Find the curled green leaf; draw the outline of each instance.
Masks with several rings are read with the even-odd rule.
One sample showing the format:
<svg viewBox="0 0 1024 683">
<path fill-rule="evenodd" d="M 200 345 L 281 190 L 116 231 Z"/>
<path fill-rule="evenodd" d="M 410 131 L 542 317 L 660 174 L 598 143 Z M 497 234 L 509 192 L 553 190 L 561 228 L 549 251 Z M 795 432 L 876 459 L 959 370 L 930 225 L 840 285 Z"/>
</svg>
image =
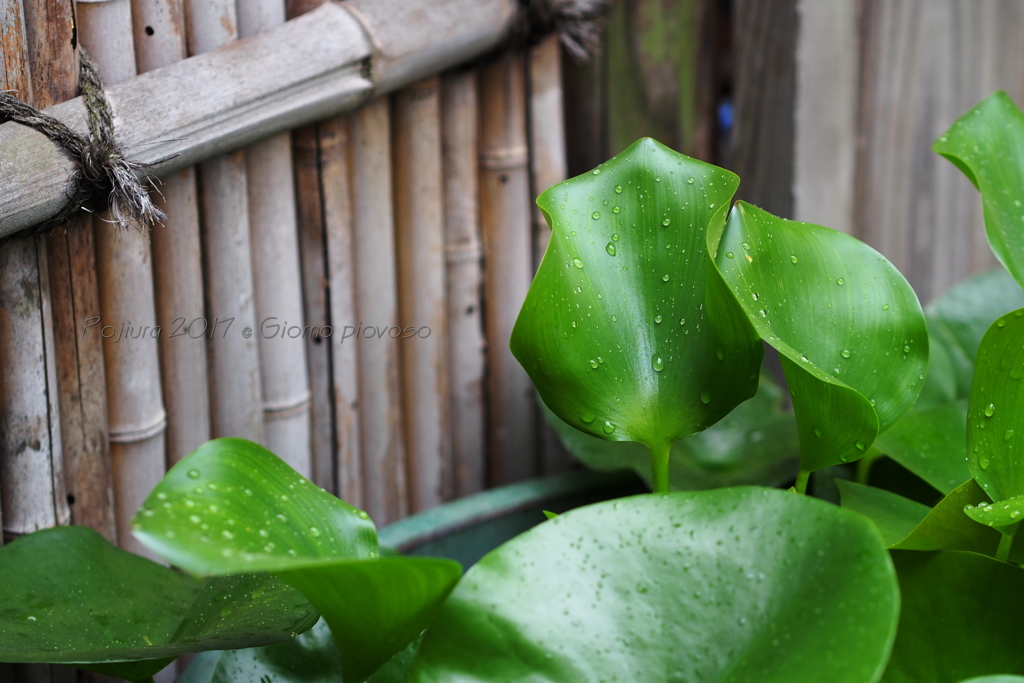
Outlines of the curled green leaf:
<svg viewBox="0 0 1024 683">
<path fill-rule="evenodd" d="M 656 474 L 665 470 L 669 445 L 716 422 L 755 391 L 763 348 L 715 273 L 710 258 L 739 179 L 729 172 L 684 156 L 645 138 L 591 172 L 549 188 L 537 201 L 552 229 L 552 239 L 516 323 L 511 340 L 512 352 L 527 370 L 547 407 L 572 427 L 604 440 L 644 442 L 661 459 Z"/>
<path fill-rule="evenodd" d="M 715 262 L 724 279 L 762 339 L 778 350 L 793 400 L 801 444 L 801 468 L 805 473 L 862 457 L 873 441 L 913 404 L 923 384 L 928 358 L 928 338 L 923 313 L 913 290 L 896 268 L 877 252 L 851 236 L 824 227 L 782 219 L 740 201 L 731 213 Z"/>
</svg>

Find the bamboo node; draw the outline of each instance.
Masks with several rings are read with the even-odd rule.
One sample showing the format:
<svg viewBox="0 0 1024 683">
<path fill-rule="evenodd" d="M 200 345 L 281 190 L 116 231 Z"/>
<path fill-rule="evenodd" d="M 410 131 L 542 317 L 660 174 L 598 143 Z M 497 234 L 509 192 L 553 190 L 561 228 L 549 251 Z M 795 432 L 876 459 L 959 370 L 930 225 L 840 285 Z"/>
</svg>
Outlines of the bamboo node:
<svg viewBox="0 0 1024 683">
<path fill-rule="evenodd" d="M 29 236 L 46 233 L 64 224 L 80 210 L 98 214 L 109 209 L 114 223 L 126 228 L 130 227 L 141 231 L 166 219 L 165 215 L 153 202 L 138 176 L 139 172 L 153 165 L 127 159 L 115 140 L 111 106 L 104 93 L 97 67 L 81 46 L 79 82 L 87 114 L 90 133 L 88 138 L 76 132 L 60 121 L 19 100 L 8 92 L 0 92 L 0 121 L 7 120 L 17 122 L 41 133 L 69 153 L 77 163 L 79 169 L 72 175 L 67 204 L 54 216 L 27 231 Z"/>
<path fill-rule="evenodd" d="M 489 170 L 502 170 L 518 168 L 525 166 L 529 160 L 528 148 L 524 146 L 516 146 L 508 148 L 500 148 L 485 150 L 480 153 L 480 164 L 481 168 Z"/>
</svg>

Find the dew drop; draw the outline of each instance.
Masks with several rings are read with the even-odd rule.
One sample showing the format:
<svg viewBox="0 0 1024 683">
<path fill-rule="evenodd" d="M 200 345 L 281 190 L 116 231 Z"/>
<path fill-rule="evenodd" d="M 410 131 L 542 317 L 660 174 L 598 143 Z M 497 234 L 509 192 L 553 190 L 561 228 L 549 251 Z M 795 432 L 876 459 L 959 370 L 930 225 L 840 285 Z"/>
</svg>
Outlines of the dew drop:
<svg viewBox="0 0 1024 683">
<path fill-rule="evenodd" d="M 654 319 L 654 321 L 656 324 L 660 324 L 661 323 L 663 319 L 661 315 L 656 315 Z"/>
<path fill-rule="evenodd" d="M 841 356 L 846 359 L 850 358 L 852 354 L 851 353 L 848 349 L 843 349 L 840 353 Z"/>
<path fill-rule="evenodd" d="M 592 359 L 588 361 L 591 368 L 596 369 L 600 366 L 596 359 Z"/>
<path fill-rule="evenodd" d="M 613 234 L 611 237 L 614 242 L 618 242 L 620 240 L 620 236 L 617 234 Z"/>
<path fill-rule="evenodd" d="M 621 185 L 616 185 L 614 189 L 614 190 L 617 194 L 621 194 L 623 191 L 623 189 Z"/>
<path fill-rule="evenodd" d="M 580 418 L 583 423 L 588 424 L 593 423 L 597 416 L 588 413 L 581 416 Z"/>
<path fill-rule="evenodd" d="M 614 242 L 608 242 L 605 249 L 608 254 L 615 257 L 617 251 Z"/>
<path fill-rule="evenodd" d="M 614 214 L 619 214 L 621 211 L 621 207 L 617 206 L 614 206 L 612 210 Z"/>
<path fill-rule="evenodd" d="M 671 222 L 671 219 L 667 217 L 663 219 L 662 224 L 664 226 L 669 226 Z"/>
<path fill-rule="evenodd" d="M 652 367 L 654 371 L 659 372 L 663 371 L 664 367 L 664 363 L 662 357 L 658 354 L 654 354 L 652 361 Z"/>
<path fill-rule="evenodd" d="M 791 263 L 794 264 L 798 263 L 798 257 L 794 255 L 791 255 L 790 258 Z"/>
<path fill-rule="evenodd" d="M 600 212 L 596 211 L 595 210 L 592 214 L 592 219 L 597 220 L 601 218 L 601 216 Z"/>
<path fill-rule="evenodd" d="M 706 404 L 710 404 L 711 400 L 711 396 L 709 390 L 703 389 L 700 394 L 700 399 L 702 403 Z"/>
<path fill-rule="evenodd" d="M 687 179 L 687 183 L 690 184 L 694 184 L 695 180 L 692 176 Z"/>
<path fill-rule="evenodd" d="M 615 430 L 616 426 L 609 421 L 605 421 L 603 425 L 603 429 L 604 433 L 608 434 L 612 434 Z"/>
<path fill-rule="evenodd" d="M 726 253 L 726 257 L 730 259 L 733 259 L 735 255 L 734 254 L 732 251 Z"/>
<path fill-rule="evenodd" d="M 983 456 L 978 460 L 979 467 L 983 470 L 988 470 L 990 463 L 988 456 Z"/>
<path fill-rule="evenodd" d="M 1014 430 L 1012 429 L 1008 429 L 1004 434 L 1004 441 L 1007 442 L 1011 440 L 1013 438 L 1014 434 Z"/>
<path fill-rule="evenodd" d="M 843 278 L 839 278 L 836 280 L 836 284 L 840 286 L 844 285 L 845 284 L 845 280 Z"/>
<path fill-rule="evenodd" d="M 319 537 L 321 534 L 320 530 L 316 527 L 312 525 L 309 530 L 310 535 L 314 537 Z"/>
<path fill-rule="evenodd" d="M 582 261 L 583 260 L 581 260 L 577 258 L 572 260 L 573 265 L 577 268 L 582 269 L 584 265 Z"/>
<path fill-rule="evenodd" d="M 993 403 L 989 403 L 984 410 L 985 417 L 992 417 L 995 411 L 995 407 Z"/>
<path fill-rule="evenodd" d="M 197 479 L 201 476 L 199 470 L 195 469 L 191 469 L 187 471 L 187 476 L 192 479 Z"/>
</svg>

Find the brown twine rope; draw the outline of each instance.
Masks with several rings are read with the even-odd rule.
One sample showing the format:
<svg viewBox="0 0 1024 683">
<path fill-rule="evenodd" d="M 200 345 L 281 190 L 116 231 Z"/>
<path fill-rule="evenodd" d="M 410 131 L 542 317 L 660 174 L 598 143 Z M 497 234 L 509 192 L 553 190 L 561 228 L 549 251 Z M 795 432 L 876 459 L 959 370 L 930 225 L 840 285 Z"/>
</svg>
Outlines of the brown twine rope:
<svg viewBox="0 0 1024 683">
<path fill-rule="evenodd" d="M 0 122 L 7 120 L 18 122 L 43 134 L 70 154 L 78 167 L 72 176 L 67 203 L 55 216 L 20 234 L 29 236 L 47 233 L 64 224 L 80 210 L 99 213 L 109 209 L 114 224 L 143 231 L 148 227 L 164 221 L 167 217 L 153 202 L 136 173 L 152 165 L 128 160 L 115 140 L 111 106 L 104 93 L 97 68 L 84 49 L 80 49 L 79 83 L 88 118 L 89 138 L 82 136 L 60 121 L 19 100 L 9 93 L 0 92 Z"/>
<path fill-rule="evenodd" d="M 600 52 L 600 39 L 611 0 L 520 0 L 520 16 L 516 31 L 518 40 L 527 44 L 534 44 L 546 35 L 557 33 L 561 42 L 571 56 L 579 62 L 584 62 Z"/>
</svg>

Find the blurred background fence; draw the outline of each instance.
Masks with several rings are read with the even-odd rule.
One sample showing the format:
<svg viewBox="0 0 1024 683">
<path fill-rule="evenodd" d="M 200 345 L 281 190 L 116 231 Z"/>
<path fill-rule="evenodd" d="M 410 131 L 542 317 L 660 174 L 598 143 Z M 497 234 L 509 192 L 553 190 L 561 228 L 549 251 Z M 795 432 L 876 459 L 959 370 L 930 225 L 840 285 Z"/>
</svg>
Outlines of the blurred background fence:
<svg viewBox="0 0 1024 683">
<path fill-rule="evenodd" d="M 209 437 L 238 436 L 262 442 L 319 485 L 368 510 L 379 525 L 487 487 L 565 470 L 571 462 L 539 415 L 530 383 L 507 349 L 510 331 L 549 234 L 531 199 L 554 182 L 586 171 L 645 135 L 741 175 L 740 197 L 775 213 L 848 231 L 877 248 L 902 270 L 925 304 L 955 282 L 991 264 L 976 193 L 952 166 L 930 151 L 930 144 L 966 109 L 997 88 L 1020 101 L 1024 85 L 1024 2 L 1014 0 L 614 0 L 599 55 L 585 63 L 566 53 L 555 36 L 440 73 L 343 116 L 298 128 L 163 177 L 158 200 L 169 220 L 146 236 L 113 228 L 104 216 L 81 216 L 48 236 L 0 243 L 0 522 L 6 540 L 56 524 L 85 523 L 132 550 L 128 518 L 166 469 Z M 317 0 L 0 0 L 0 86 L 42 109 L 77 96 L 77 44 L 91 51 L 107 86 L 266 30 L 322 4 Z M 21 681 L 69 680 L 63 668 L 20 667 Z M 430 2 L 409 3 L 409 22 Z M 15 675 L 0 665 L 0 680 Z"/>
</svg>

